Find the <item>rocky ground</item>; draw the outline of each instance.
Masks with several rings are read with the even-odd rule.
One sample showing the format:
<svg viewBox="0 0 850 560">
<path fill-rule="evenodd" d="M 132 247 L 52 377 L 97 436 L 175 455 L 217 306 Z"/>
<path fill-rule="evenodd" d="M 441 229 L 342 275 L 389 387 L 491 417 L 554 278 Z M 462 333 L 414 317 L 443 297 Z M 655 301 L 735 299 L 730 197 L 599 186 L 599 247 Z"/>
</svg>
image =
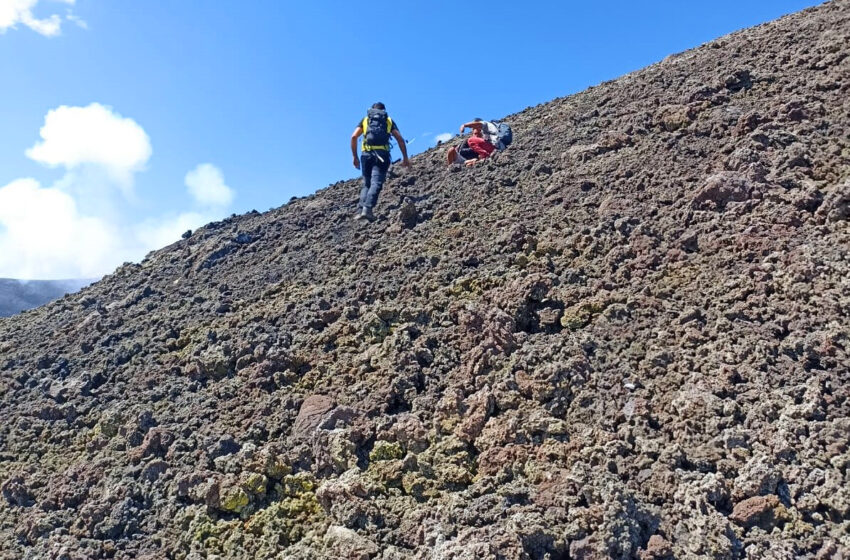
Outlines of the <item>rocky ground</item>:
<svg viewBox="0 0 850 560">
<path fill-rule="evenodd" d="M 265 214 L 253 213 L 211 224 L 76 294 L 0 323 L 0 559 L 482 559 L 847 558 L 850 553 L 850 228 L 850 0 L 835 1 L 713 42 L 617 80 L 513 115 L 515 145 L 473 169 L 445 169 L 441 147 L 415 157 L 412 170 L 397 169 L 384 192 L 378 221 L 369 225 L 351 220 L 359 185 L 344 181 Z"/>
</svg>

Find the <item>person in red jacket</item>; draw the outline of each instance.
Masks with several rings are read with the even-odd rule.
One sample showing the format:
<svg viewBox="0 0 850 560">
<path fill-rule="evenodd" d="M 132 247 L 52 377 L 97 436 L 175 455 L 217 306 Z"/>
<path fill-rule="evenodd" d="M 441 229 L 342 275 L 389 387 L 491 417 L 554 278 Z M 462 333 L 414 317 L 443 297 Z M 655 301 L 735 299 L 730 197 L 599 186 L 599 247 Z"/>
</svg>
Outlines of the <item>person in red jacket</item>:
<svg viewBox="0 0 850 560">
<path fill-rule="evenodd" d="M 476 118 L 475 120 L 461 125 L 460 132 L 462 135 L 468 127 L 472 130 L 472 135 L 459 146 L 450 148 L 447 154 L 447 161 L 449 165 L 456 163 L 462 163 L 468 166 L 472 166 L 479 161 L 488 158 L 496 149 L 493 140 L 495 132 L 490 131 L 491 123 Z"/>
</svg>

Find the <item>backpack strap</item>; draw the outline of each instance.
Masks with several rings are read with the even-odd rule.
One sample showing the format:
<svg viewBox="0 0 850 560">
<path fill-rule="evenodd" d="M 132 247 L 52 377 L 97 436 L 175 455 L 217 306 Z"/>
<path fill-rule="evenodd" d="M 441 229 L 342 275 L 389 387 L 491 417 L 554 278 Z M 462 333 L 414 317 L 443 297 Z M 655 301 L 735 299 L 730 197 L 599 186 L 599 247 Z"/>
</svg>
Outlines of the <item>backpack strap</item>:
<svg viewBox="0 0 850 560">
<path fill-rule="evenodd" d="M 361 127 L 363 134 L 363 139 L 361 143 L 361 150 L 365 152 L 368 151 L 381 150 L 389 152 L 392 148 L 392 146 L 389 142 L 385 145 L 374 146 L 366 143 L 366 134 L 368 127 L 369 118 L 368 115 L 361 121 Z M 391 118 L 387 115 L 387 132 L 391 134 L 393 124 Z"/>
</svg>

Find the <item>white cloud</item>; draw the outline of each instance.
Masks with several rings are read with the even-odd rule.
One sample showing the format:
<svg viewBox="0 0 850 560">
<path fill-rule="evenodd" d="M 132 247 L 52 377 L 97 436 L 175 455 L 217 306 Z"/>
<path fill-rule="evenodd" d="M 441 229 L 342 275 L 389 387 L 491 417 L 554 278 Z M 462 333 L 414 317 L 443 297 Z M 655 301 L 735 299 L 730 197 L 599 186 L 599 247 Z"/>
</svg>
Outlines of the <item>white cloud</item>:
<svg viewBox="0 0 850 560">
<path fill-rule="evenodd" d="M 215 216 L 193 212 L 184 212 L 175 217 L 155 219 L 149 219 L 135 227 L 136 236 L 144 246 L 152 248 L 160 248 L 179 240 L 184 232 L 196 229 L 216 219 Z"/>
<path fill-rule="evenodd" d="M 448 133 L 443 133 L 436 135 L 434 139 L 436 143 L 437 142 L 444 143 L 448 141 L 453 138 L 453 134 L 446 132 Z"/>
<path fill-rule="evenodd" d="M 48 279 L 94 277 L 105 272 L 105 260 L 114 260 L 121 252 L 116 244 L 120 239 L 114 227 L 104 219 L 79 215 L 75 200 L 65 192 L 54 188 L 42 188 L 35 179 L 20 179 L 0 188 L 0 250 L 0 275 L 26 279 Z"/>
<path fill-rule="evenodd" d="M 101 105 L 93 104 L 88 107 L 61 107 L 48 113 L 42 131 L 42 142 L 27 151 L 29 157 L 46 165 L 65 167 L 65 174 L 50 187 L 44 187 L 33 178 L 18 179 L 0 188 L 0 277 L 30 279 L 93 278 L 110 272 L 125 261 L 138 261 L 150 251 L 178 240 L 187 229 L 195 229 L 221 216 L 233 199 L 234 191 L 225 184 L 221 171 L 212 164 L 202 164 L 186 175 L 185 181 L 192 204 L 198 208 L 139 220 L 128 220 L 126 211 L 137 199 L 118 196 L 116 188 L 122 189 L 145 164 L 151 153 L 150 143 L 144 130 L 132 120 L 123 118 Z"/>
<path fill-rule="evenodd" d="M 40 19 L 34 15 L 33 11 L 40 0 L 0 0 L 0 33 L 4 32 L 9 28 L 14 28 L 19 23 L 45 36 L 51 37 L 61 34 L 61 18 L 56 13 Z M 54 0 L 54 3 L 62 3 L 73 5 L 76 0 Z"/>
<path fill-rule="evenodd" d="M 225 184 L 222 172 L 212 164 L 206 163 L 199 165 L 185 176 L 185 183 L 189 192 L 199 205 L 218 207 L 230 205 L 234 196 L 233 190 Z"/>
<path fill-rule="evenodd" d="M 183 212 L 176 215 L 149 218 L 137 223 L 129 223 L 121 219 L 120 214 L 108 212 L 97 215 L 88 215 L 82 212 L 78 201 L 62 188 L 41 186 L 35 179 L 26 178 L 16 180 L 0 188 L 0 277 L 31 279 L 95 278 L 110 272 L 126 261 L 138 262 L 149 252 L 179 240 L 185 231 L 192 230 L 221 217 L 222 208 L 217 212 Z"/>
<path fill-rule="evenodd" d="M 93 103 L 86 107 L 61 106 L 48 112 L 44 125 L 40 130 L 41 141 L 25 152 L 29 158 L 52 167 L 64 166 L 70 169 L 87 164 L 101 166 L 112 174 L 116 181 L 126 184 L 131 182 L 133 173 L 142 170 L 151 156 L 152 150 L 149 138 L 142 127 L 130 118 L 125 118 L 99 103 Z"/>
<path fill-rule="evenodd" d="M 66 19 L 74 23 L 79 27 L 88 30 L 88 23 L 77 16 L 71 13 L 66 14 Z"/>
</svg>

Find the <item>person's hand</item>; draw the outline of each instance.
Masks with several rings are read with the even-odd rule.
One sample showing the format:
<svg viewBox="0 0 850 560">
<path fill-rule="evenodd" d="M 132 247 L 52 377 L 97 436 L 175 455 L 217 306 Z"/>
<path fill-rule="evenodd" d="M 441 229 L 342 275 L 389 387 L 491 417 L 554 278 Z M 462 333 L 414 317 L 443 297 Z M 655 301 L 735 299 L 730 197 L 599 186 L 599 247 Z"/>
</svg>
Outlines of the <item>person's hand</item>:
<svg viewBox="0 0 850 560">
<path fill-rule="evenodd" d="M 460 134 L 463 134 L 465 129 L 465 126 L 461 126 L 460 129 Z"/>
<path fill-rule="evenodd" d="M 359 158 L 355 155 L 353 158 L 353 164 L 356 169 L 360 169 L 360 162 Z"/>
<path fill-rule="evenodd" d="M 408 158 L 404 158 L 402 162 L 402 166 L 406 167 L 410 167 L 411 165 L 411 163 L 409 159 Z"/>
<path fill-rule="evenodd" d="M 471 167 L 475 165 L 478 160 L 474 159 L 469 159 L 471 160 L 467 160 L 464 162 L 466 166 Z"/>
</svg>

